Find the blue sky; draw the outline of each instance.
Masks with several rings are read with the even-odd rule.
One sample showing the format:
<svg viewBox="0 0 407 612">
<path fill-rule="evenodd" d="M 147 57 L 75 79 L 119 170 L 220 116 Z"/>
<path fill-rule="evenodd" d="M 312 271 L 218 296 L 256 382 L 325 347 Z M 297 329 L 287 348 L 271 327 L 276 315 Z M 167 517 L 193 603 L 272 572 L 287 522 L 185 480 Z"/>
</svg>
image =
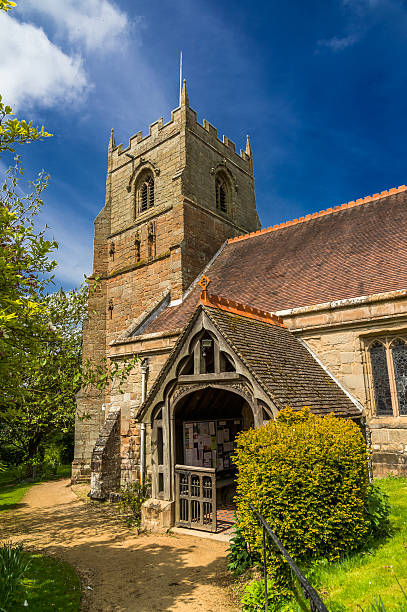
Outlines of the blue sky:
<svg viewBox="0 0 407 612">
<path fill-rule="evenodd" d="M 166 122 L 178 102 L 178 73 L 179 53 L 182 48 L 190 101 L 200 120 L 205 118 L 242 148 L 246 133 L 250 134 L 254 155 L 257 203 L 263 227 L 406 183 L 407 3 L 396 0 L 321 0 L 259 1 L 255 4 L 239 0 L 86 0 L 17 0 L 18 8 L 0 16 L 0 91 L 21 117 L 33 119 L 53 133 L 54 138 L 21 148 L 28 177 L 45 168 L 53 177 L 46 194 L 43 218 L 60 244 L 55 284 L 69 288 L 78 284 L 91 269 L 93 220 L 104 203 L 107 145 L 111 127 L 115 128 L 116 142 L 127 144 L 129 137 L 162 116 Z M 0 170 L 11 160 L 3 155 Z"/>
</svg>

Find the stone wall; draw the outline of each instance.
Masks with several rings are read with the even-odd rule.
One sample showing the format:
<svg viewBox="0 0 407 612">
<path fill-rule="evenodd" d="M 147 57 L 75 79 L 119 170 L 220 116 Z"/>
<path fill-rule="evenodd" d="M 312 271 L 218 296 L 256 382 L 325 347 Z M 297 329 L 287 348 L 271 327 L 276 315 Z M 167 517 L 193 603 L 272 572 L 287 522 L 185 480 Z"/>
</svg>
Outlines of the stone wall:
<svg viewBox="0 0 407 612">
<path fill-rule="evenodd" d="M 377 336 L 396 334 L 407 330 L 407 292 L 399 291 L 391 293 L 328 304 L 285 311 L 278 313 L 284 317 L 284 322 L 298 337 L 302 338 L 322 362 L 339 381 L 360 403 L 363 407 L 365 418 L 371 434 L 374 475 L 383 476 L 390 473 L 407 474 L 407 417 L 377 416 L 375 410 L 372 380 L 369 369 L 369 361 L 366 348 L 369 342 Z"/>
<path fill-rule="evenodd" d="M 91 481 L 90 498 L 98 500 L 105 500 L 111 491 L 117 491 L 120 487 L 121 465 L 120 448 L 121 444 L 120 433 L 120 409 L 115 407 L 110 409 L 105 422 L 100 432 L 92 453 L 91 470 Z"/>
<path fill-rule="evenodd" d="M 91 360 L 95 363 L 100 363 L 106 356 L 105 344 L 106 340 L 106 315 L 107 284 L 103 277 L 106 273 L 108 258 L 108 238 L 110 231 L 110 204 L 108 200 L 109 189 L 107 186 L 107 203 L 95 220 L 95 227 L 93 273 L 90 282 L 90 295 L 88 305 L 89 314 L 84 324 L 83 335 L 83 361 Z M 75 440 L 74 459 L 72 467 L 72 481 L 76 482 L 90 478 L 90 472 L 91 454 L 104 421 L 105 415 L 102 408 L 106 401 L 106 393 L 93 387 L 79 392 L 77 396 L 77 407 L 75 421 Z M 94 288 L 92 278 L 102 278 Z"/>
<path fill-rule="evenodd" d="M 188 108 L 186 139 L 186 166 L 183 178 L 183 194 L 193 201 L 204 206 L 227 221 L 231 220 L 240 230 L 229 237 L 260 229 L 260 222 L 257 214 L 254 187 L 252 159 L 242 151 L 239 156 L 235 151 L 235 145 L 230 139 L 224 136 L 222 141 L 218 140 L 217 130 L 206 121 L 202 127 L 197 121 L 195 112 Z M 215 183 L 216 172 L 222 171 L 229 180 L 232 191 L 232 200 L 229 215 L 224 214 L 216 210 Z"/>
<path fill-rule="evenodd" d="M 124 393 L 116 393 L 112 391 L 111 398 L 112 404 L 121 408 L 121 483 L 124 484 L 139 478 L 140 470 L 140 423 L 134 418 L 141 405 L 142 386 L 141 367 L 141 358 L 123 387 Z M 177 337 L 173 335 L 169 338 L 157 338 L 157 333 L 154 338 L 140 341 L 132 343 L 131 351 L 137 354 L 141 351 L 143 355 L 148 355 L 147 394 L 155 380 L 168 357 L 171 348 Z M 148 472 L 151 466 L 150 453 L 149 427 L 146 431 L 145 453 L 145 464 Z M 154 353 L 154 346 L 160 346 L 160 350 Z M 115 347 L 116 351 L 122 347 Z"/>
</svg>

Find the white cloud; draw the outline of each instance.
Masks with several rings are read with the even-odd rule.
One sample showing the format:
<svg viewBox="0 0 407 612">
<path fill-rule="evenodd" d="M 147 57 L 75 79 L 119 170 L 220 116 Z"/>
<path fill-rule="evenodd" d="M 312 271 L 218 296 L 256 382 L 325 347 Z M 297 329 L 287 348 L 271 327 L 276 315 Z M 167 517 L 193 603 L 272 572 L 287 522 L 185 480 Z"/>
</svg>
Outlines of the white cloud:
<svg viewBox="0 0 407 612">
<path fill-rule="evenodd" d="M 109 50 L 122 43 L 126 36 L 129 26 L 127 15 L 107 0 L 67 0 L 56 2 L 56 0 L 26 0 L 23 9 L 32 12 L 36 12 L 53 20 L 58 30 L 65 30 L 71 43 L 83 43 L 88 50 Z"/>
<path fill-rule="evenodd" d="M 66 54 L 51 42 L 42 29 L 31 24 L 18 22 L 8 14 L 0 12 L 0 74 L 1 92 L 5 101 L 16 110 L 24 106 L 31 106 L 38 104 L 45 106 L 52 106 L 62 102 L 66 104 L 77 100 L 83 94 L 87 87 L 87 81 L 80 57 L 72 57 Z"/>
<path fill-rule="evenodd" d="M 325 47 L 330 49 L 335 52 L 343 51 L 347 48 L 352 46 L 360 41 L 360 36 L 356 34 L 350 34 L 343 37 L 333 37 L 329 39 L 319 40 L 318 43 L 318 47 Z"/>
</svg>

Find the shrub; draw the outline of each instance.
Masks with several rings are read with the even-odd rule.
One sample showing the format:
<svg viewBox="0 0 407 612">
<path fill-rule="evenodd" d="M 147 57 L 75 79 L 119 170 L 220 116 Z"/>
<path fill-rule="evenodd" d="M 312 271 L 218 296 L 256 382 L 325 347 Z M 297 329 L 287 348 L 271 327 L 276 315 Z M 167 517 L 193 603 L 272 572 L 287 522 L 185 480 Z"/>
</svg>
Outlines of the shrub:
<svg viewBox="0 0 407 612">
<path fill-rule="evenodd" d="M 265 609 L 265 597 L 264 580 L 255 580 L 245 585 L 244 594 L 241 601 L 242 605 L 242 612 L 263 612 Z M 282 604 L 284 604 L 284 599 L 269 579 L 267 579 L 267 590 L 268 608 L 270 612 L 276 612 L 281 609 Z"/>
<path fill-rule="evenodd" d="M 366 445 L 359 428 L 350 420 L 337 418 L 332 415 L 321 417 L 315 416 L 306 408 L 296 412 L 288 408 L 281 411 L 276 421 L 257 429 L 253 429 L 239 434 L 234 459 L 238 469 L 236 502 L 238 507 L 239 521 L 243 536 L 255 553 L 260 554 L 262 549 L 262 531 L 248 505 L 249 500 L 266 519 L 296 562 L 308 562 L 313 559 L 325 558 L 331 561 L 359 547 L 369 531 L 369 521 L 365 511 L 368 491 L 367 456 Z M 289 595 L 292 585 L 290 569 L 276 549 L 270 545 L 267 559 L 270 573 L 284 595 Z"/>
<path fill-rule="evenodd" d="M 143 484 L 137 481 L 138 482 L 130 483 L 122 489 L 120 502 L 119 503 L 120 510 L 127 515 L 127 521 L 129 525 L 133 525 L 140 528 L 141 520 L 141 512 L 142 504 L 150 497 L 150 484 L 147 482 Z"/>
<path fill-rule="evenodd" d="M 370 483 L 368 487 L 366 505 L 367 518 L 369 523 L 368 530 L 368 534 L 370 542 L 378 538 L 385 537 L 391 533 L 391 527 L 389 517 L 391 508 L 388 495 L 381 489 L 379 484 L 375 483 Z"/>
<path fill-rule="evenodd" d="M 234 536 L 231 538 L 229 548 L 229 554 L 227 555 L 228 565 L 228 570 L 232 572 L 236 577 L 242 574 L 253 565 L 253 560 L 248 550 L 247 544 L 242 534 L 242 532 L 238 522 L 236 520 L 234 528 Z"/>
<path fill-rule="evenodd" d="M 15 599 L 18 594 L 23 592 L 22 583 L 22 579 L 30 564 L 30 562 L 23 551 L 23 546 L 20 544 L 16 545 L 10 542 L 3 544 L 0 548 L 0 606 L 2 606 L 0 609 L 6 611 L 8 607 Z"/>
</svg>

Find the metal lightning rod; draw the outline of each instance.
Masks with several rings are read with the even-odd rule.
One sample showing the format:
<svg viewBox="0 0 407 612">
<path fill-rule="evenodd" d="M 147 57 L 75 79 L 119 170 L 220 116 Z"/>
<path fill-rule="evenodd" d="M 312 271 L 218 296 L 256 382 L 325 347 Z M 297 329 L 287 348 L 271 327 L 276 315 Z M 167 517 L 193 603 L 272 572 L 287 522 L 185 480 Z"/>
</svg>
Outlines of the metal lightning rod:
<svg viewBox="0 0 407 612">
<path fill-rule="evenodd" d="M 182 87 L 182 50 L 180 53 L 180 59 L 179 78 L 179 106 L 181 106 Z"/>
</svg>

